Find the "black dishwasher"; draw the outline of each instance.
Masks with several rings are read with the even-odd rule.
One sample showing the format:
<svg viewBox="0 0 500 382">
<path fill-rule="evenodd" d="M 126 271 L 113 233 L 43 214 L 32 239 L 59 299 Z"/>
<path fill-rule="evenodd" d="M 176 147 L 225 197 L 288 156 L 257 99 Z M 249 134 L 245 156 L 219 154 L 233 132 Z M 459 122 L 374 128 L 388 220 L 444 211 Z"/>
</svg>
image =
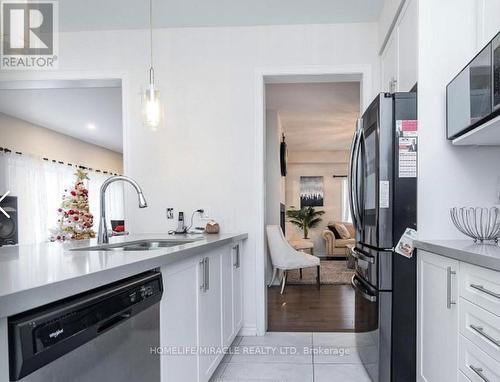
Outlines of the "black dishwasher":
<svg viewBox="0 0 500 382">
<path fill-rule="evenodd" d="M 133 381 L 156 382 L 160 380 L 160 360 L 155 350 L 159 345 L 159 304 L 163 291 L 161 273 L 151 271 L 10 317 L 8 321 L 9 345 L 10 380 L 28 382 L 49 381 L 53 382 L 120 381 Z"/>
</svg>

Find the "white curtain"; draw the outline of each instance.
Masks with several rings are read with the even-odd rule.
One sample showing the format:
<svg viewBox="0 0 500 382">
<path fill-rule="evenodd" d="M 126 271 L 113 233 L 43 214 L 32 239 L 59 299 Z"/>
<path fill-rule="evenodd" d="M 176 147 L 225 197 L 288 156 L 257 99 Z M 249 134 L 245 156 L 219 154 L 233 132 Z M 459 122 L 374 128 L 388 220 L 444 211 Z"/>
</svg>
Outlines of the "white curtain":
<svg viewBox="0 0 500 382">
<path fill-rule="evenodd" d="M 350 207 L 349 194 L 348 184 L 348 180 L 349 179 L 345 178 L 342 181 L 342 221 L 352 223 L 351 211 Z"/>
<path fill-rule="evenodd" d="M 65 190 L 74 186 L 76 168 L 65 164 L 55 163 L 27 155 L 0 152 L 0 194 L 10 190 L 10 196 L 16 196 L 18 200 L 18 212 L 19 244 L 29 244 L 49 241 L 50 229 L 55 227 L 57 222 L 57 210 L 60 206 Z M 99 190 L 104 180 L 111 175 L 92 171 L 88 171 L 89 208 L 94 217 L 94 230 L 97 231 L 100 211 L 99 200 Z M 112 219 L 124 220 L 124 204 L 123 185 L 115 183 L 108 188 L 106 202 L 106 209 L 108 221 Z"/>
</svg>

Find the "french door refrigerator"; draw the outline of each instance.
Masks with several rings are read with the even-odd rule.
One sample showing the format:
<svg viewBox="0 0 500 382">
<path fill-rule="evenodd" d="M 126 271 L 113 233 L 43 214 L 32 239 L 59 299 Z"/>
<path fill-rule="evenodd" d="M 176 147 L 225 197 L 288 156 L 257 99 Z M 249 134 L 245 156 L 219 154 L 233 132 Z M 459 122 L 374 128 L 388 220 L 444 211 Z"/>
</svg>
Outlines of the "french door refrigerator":
<svg viewBox="0 0 500 382">
<path fill-rule="evenodd" d="M 416 228 L 417 178 L 417 104 L 416 93 L 382 93 L 377 96 L 358 122 L 351 149 L 349 178 L 351 210 L 356 233 L 356 244 L 352 251 L 355 262 L 355 273 L 351 283 L 356 292 L 356 299 L 365 299 L 364 303 L 378 310 L 372 333 L 375 345 L 372 349 L 377 352 L 376 356 L 372 354 L 361 358 L 373 380 L 381 382 L 394 381 L 414 381 L 416 374 L 416 259 L 396 254 L 394 249 L 406 228 Z M 366 317 L 361 317 L 366 310 L 360 309 L 354 321 L 366 323 Z"/>
</svg>

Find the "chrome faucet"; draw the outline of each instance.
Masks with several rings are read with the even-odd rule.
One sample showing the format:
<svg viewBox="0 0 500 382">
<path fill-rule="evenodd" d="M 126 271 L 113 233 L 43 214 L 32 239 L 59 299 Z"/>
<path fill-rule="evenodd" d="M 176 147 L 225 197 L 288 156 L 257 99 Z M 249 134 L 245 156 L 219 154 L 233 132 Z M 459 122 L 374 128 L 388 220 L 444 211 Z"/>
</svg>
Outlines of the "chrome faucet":
<svg viewBox="0 0 500 382">
<path fill-rule="evenodd" d="M 120 175 L 121 176 L 112 176 L 105 180 L 102 185 L 100 189 L 100 218 L 98 234 L 98 244 L 105 244 L 109 243 L 109 239 L 107 226 L 106 221 L 105 194 L 107 187 L 112 183 L 118 181 L 122 181 L 130 183 L 134 188 L 138 195 L 139 204 L 139 208 L 143 208 L 147 207 L 147 203 L 142 191 L 142 190 L 136 181 L 129 177 Z"/>
</svg>

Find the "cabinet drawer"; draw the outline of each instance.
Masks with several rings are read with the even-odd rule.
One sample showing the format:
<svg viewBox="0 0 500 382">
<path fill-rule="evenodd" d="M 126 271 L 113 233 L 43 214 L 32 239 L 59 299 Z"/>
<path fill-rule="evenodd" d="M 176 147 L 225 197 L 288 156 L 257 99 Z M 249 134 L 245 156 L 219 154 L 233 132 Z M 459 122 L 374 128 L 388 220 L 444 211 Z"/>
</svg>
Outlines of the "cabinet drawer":
<svg viewBox="0 0 500 382">
<path fill-rule="evenodd" d="M 499 316 L 500 316 L 500 272 L 495 271 L 479 267 L 465 263 L 460 263 L 460 296 Z"/>
<path fill-rule="evenodd" d="M 471 341 L 493 358 L 500 361 L 500 317 L 497 316 L 477 306 L 462 298 L 461 297 L 459 305 L 459 327 L 460 333 Z"/>
<path fill-rule="evenodd" d="M 466 338 L 460 334 L 459 339 L 459 370 L 464 373 L 467 378 L 474 382 L 495 382 L 500 381 L 500 363 L 488 355 Z"/>
</svg>

